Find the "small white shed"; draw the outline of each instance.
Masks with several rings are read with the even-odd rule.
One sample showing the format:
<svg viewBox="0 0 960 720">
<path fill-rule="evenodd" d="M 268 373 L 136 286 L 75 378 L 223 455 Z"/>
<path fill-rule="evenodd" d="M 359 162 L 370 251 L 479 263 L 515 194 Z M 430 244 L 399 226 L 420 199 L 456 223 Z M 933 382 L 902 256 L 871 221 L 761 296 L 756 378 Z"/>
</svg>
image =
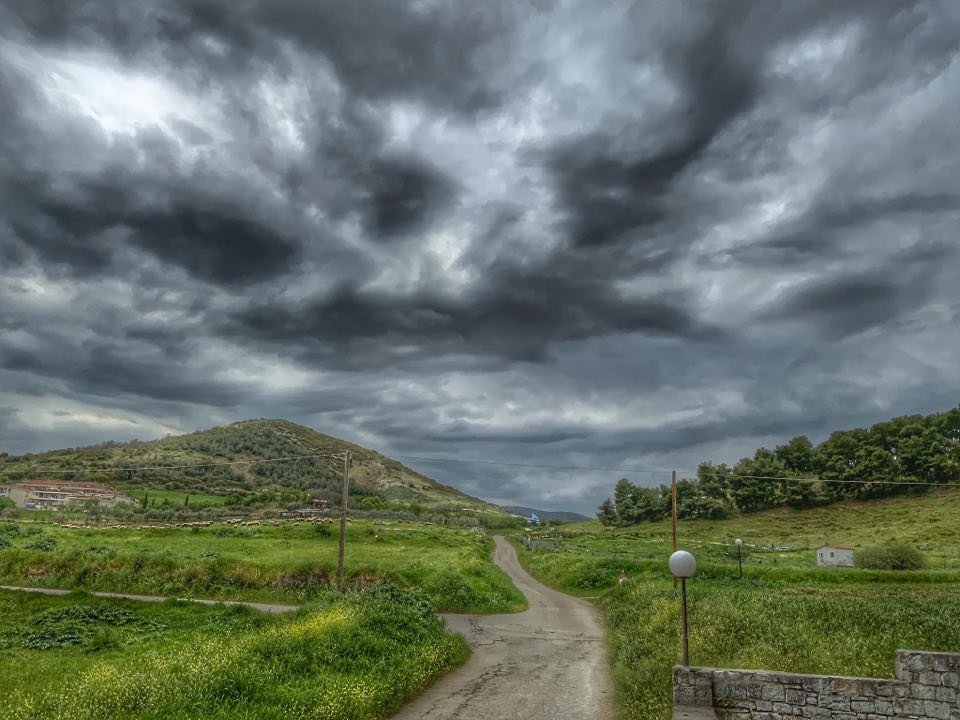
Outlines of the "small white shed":
<svg viewBox="0 0 960 720">
<path fill-rule="evenodd" d="M 848 547 L 827 545 L 817 548 L 817 565 L 823 567 L 854 567 L 854 549 Z"/>
</svg>

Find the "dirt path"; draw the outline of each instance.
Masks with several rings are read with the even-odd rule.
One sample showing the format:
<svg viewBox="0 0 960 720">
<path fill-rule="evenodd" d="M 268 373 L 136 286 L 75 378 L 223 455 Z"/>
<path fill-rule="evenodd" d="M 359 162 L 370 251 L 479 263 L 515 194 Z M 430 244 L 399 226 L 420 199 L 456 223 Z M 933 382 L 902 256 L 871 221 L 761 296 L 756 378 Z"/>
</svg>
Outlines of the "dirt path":
<svg viewBox="0 0 960 720">
<path fill-rule="evenodd" d="M 296 611 L 300 606 L 292 605 L 235 601 L 223 601 L 187 598 L 178 598 L 178 600 L 206 605 L 243 605 L 265 613 L 287 613 Z M 88 592 L 93 596 L 105 598 L 130 600 L 142 602 L 164 602 L 169 598 L 158 596 L 103 592 Z M 0 590 L 9 590 L 36 593 L 48 595 L 61 596 L 69 595 L 72 591 L 61 589 L 21 587 L 0 585 Z"/>
<path fill-rule="evenodd" d="M 449 628 L 464 635 L 472 649 L 472 656 L 465 666 L 441 679 L 395 716 L 394 720 L 604 720 L 613 718 L 613 691 L 606 656 L 602 625 L 595 609 L 587 602 L 550 589 L 533 578 L 521 567 L 515 549 L 502 537 L 496 537 L 495 563 L 508 574 L 529 601 L 529 609 L 523 613 L 491 616 L 467 615 L 444 615 Z"/>
</svg>

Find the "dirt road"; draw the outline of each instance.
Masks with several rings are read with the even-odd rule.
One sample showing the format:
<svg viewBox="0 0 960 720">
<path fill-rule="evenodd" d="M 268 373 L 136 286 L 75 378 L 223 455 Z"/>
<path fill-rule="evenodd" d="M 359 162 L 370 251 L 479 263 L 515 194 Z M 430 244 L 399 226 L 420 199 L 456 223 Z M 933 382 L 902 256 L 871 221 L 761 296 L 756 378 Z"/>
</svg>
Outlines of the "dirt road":
<svg viewBox="0 0 960 720">
<path fill-rule="evenodd" d="M 444 615 L 450 629 L 465 635 L 473 654 L 465 666 L 443 678 L 395 716 L 393 720 L 608 720 L 613 718 L 613 692 L 606 656 L 602 625 L 595 609 L 587 602 L 552 590 L 535 580 L 520 566 L 515 549 L 501 537 L 496 537 L 495 563 L 509 575 L 528 600 L 530 609 L 522 613 L 490 616 L 462 615 Z"/>
<path fill-rule="evenodd" d="M 188 598 L 178 598 L 183 601 L 213 606 L 218 604 L 231 605 L 242 605 L 266 613 L 288 613 L 297 611 L 300 606 L 292 605 L 236 601 L 223 601 Z M 140 602 L 165 602 L 168 597 L 120 593 L 92 591 L 88 593 L 97 597 L 130 600 Z M 0 590 L 8 590 L 35 593 L 56 596 L 68 596 L 72 591 L 64 589 L 38 588 L 0 585 Z"/>
</svg>

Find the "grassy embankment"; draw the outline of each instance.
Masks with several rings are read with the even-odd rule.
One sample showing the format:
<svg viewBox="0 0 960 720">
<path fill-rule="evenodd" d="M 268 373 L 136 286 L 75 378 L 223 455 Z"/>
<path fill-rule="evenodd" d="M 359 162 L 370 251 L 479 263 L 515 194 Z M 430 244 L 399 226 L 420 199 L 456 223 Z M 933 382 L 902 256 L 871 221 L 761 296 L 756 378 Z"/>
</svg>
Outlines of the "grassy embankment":
<svg viewBox="0 0 960 720">
<path fill-rule="evenodd" d="M 139 604 L 82 597 L 53 598 L 0 591 L 0 667 L 4 667 L 0 717 L 11 720 L 194 720 L 290 720 L 302 717 L 329 720 L 363 720 L 387 717 L 407 699 L 468 656 L 463 639 L 445 634 L 429 603 L 416 595 L 381 588 L 340 597 L 327 594 L 291 617 L 266 616 L 244 608 L 210 607 L 183 603 Z"/>
<path fill-rule="evenodd" d="M 692 521 L 679 524 L 679 545 L 697 555 L 700 571 L 690 583 L 691 662 L 696 665 L 777 669 L 788 671 L 891 677 L 896 647 L 960 651 L 960 550 L 960 495 L 943 492 L 931 496 L 866 503 L 850 503 L 803 511 L 775 511 L 723 521 Z M 595 596 L 608 621 L 621 718 L 625 720 L 665 720 L 670 717 L 670 670 L 679 660 L 679 604 L 665 563 L 670 551 L 670 523 L 656 523 L 621 529 L 602 528 L 597 522 L 568 525 L 550 533 L 558 551 L 521 551 L 521 558 L 531 572 L 549 584 L 575 594 Z M 924 571 L 906 573 L 816 568 L 813 548 L 824 543 L 865 546 L 894 541 L 922 547 L 929 566 Z M 789 550 L 746 548 L 743 580 L 738 579 L 733 541 L 738 536 L 749 545 L 793 549 Z M 616 587 L 616 576 L 624 568 L 630 579 L 626 587 Z"/>
<path fill-rule="evenodd" d="M 224 599 L 269 600 L 298 603 L 326 593 L 336 572 L 338 529 L 335 525 L 286 523 L 248 527 L 217 524 L 201 528 L 87 529 L 0 522 L 0 584 L 67 588 Z M 525 601 L 506 576 L 491 563 L 492 541 L 487 535 L 470 530 L 395 521 L 354 521 L 348 527 L 346 564 L 348 583 L 356 587 L 387 583 L 419 589 L 439 612 L 508 612 L 523 608 Z"/>
</svg>

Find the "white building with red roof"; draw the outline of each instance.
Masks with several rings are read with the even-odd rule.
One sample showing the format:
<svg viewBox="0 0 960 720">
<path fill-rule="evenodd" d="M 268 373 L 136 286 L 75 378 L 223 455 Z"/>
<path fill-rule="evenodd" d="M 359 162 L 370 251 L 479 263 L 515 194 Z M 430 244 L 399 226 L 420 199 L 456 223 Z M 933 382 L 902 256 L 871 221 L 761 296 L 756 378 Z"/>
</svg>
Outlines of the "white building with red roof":
<svg viewBox="0 0 960 720">
<path fill-rule="evenodd" d="M 826 545 L 821 547 L 817 548 L 817 565 L 823 567 L 854 567 L 854 549 L 849 547 Z"/>
</svg>

